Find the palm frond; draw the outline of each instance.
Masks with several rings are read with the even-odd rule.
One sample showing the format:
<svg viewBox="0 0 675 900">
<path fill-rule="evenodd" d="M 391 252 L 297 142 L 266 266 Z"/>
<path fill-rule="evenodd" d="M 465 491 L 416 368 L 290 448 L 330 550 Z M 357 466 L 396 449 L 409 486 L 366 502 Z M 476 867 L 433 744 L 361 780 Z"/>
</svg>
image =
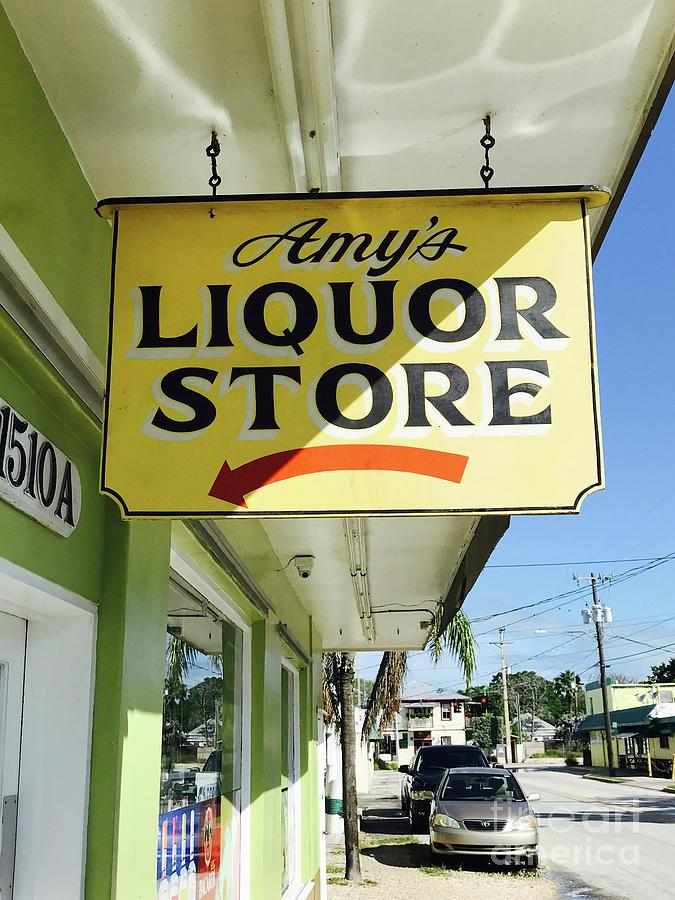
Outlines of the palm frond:
<svg viewBox="0 0 675 900">
<path fill-rule="evenodd" d="M 341 721 L 341 709 L 339 688 L 342 666 L 342 653 L 324 653 L 322 664 L 322 683 L 323 705 L 326 722 L 339 730 Z"/>
<path fill-rule="evenodd" d="M 168 687 L 176 691 L 184 686 L 185 680 L 190 668 L 197 660 L 197 650 L 191 645 L 176 635 L 171 635 L 166 648 L 166 682 Z"/>
<path fill-rule="evenodd" d="M 223 677 L 223 658 L 222 651 L 210 652 L 212 653 L 207 654 L 210 660 L 214 673 L 215 677 Z"/>
<path fill-rule="evenodd" d="M 468 688 L 476 669 L 476 644 L 470 621 L 463 610 L 458 610 L 449 623 L 446 629 L 441 633 L 442 603 L 438 603 L 433 620 L 427 636 L 425 647 L 429 652 L 435 664 L 439 662 L 444 652 L 448 651 L 451 656 L 460 667 Z"/>
<path fill-rule="evenodd" d="M 404 681 L 407 669 L 407 653 L 400 651 L 388 651 L 383 654 L 376 678 L 367 705 L 362 731 L 362 740 L 366 740 L 372 728 L 376 726 L 379 720 L 381 727 L 385 727 L 391 723 L 400 707 L 400 700 Z"/>
</svg>

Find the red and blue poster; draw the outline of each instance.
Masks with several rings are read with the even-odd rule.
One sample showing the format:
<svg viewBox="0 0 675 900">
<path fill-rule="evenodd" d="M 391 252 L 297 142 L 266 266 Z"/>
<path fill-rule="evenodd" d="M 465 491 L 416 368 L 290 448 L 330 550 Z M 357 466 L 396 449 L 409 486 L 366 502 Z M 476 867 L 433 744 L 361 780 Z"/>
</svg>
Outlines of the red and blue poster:
<svg viewBox="0 0 675 900">
<path fill-rule="evenodd" d="M 157 859 L 157 900 L 216 900 L 216 892 L 220 867 L 220 797 L 215 797 L 196 804 L 177 808 L 159 816 Z"/>
</svg>

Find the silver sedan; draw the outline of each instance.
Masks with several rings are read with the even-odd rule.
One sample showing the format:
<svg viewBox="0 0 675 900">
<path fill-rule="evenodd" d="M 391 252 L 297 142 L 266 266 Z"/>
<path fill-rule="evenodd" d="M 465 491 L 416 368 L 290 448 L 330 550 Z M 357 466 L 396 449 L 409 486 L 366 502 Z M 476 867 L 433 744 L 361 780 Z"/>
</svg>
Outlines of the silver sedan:
<svg viewBox="0 0 675 900">
<path fill-rule="evenodd" d="M 531 868 L 537 868 L 539 836 L 536 819 L 528 801 L 540 799 L 536 793 L 526 797 L 514 775 L 506 769 L 492 768 L 459 768 L 446 771 L 438 786 L 431 808 L 429 827 L 431 856 L 435 861 L 442 857 L 475 856 L 489 857 L 496 862 L 520 862 Z"/>
</svg>

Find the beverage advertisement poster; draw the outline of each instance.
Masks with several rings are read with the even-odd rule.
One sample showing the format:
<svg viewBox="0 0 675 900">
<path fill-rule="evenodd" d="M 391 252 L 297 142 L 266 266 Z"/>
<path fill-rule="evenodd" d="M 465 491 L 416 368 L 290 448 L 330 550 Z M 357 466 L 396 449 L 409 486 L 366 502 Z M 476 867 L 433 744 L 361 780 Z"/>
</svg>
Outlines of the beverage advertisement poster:
<svg viewBox="0 0 675 900">
<path fill-rule="evenodd" d="M 193 805 L 182 807 L 160 815 L 158 826 L 157 869 L 157 900 L 216 900 L 220 862 L 220 798 L 216 797 Z"/>
<path fill-rule="evenodd" d="M 217 893 L 217 888 L 220 865 L 220 796 L 202 802 L 198 804 L 200 810 L 199 825 L 199 844 L 197 870 L 197 900 L 215 900 Z"/>
</svg>

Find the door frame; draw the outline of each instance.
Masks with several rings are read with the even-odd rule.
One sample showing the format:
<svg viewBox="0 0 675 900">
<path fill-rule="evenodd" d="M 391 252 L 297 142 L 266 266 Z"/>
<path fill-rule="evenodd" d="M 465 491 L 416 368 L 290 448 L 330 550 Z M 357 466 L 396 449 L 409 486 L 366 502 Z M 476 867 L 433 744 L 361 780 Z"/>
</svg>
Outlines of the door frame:
<svg viewBox="0 0 675 900">
<path fill-rule="evenodd" d="M 0 610 L 0 796 L 2 821 L 0 825 L 0 896 L 4 896 L 3 891 L 13 892 L 18 794 L 20 773 L 25 673 L 25 664 L 28 621 Z"/>
<path fill-rule="evenodd" d="M 21 737 L 14 892 L 13 900 L 25 900 L 39 896 L 83 898 L 84 894 L 96 651 L 97 607 L 91 601 L 0 557 L 0 610 L 27 620 L 22 737 Z M 35 847 L 40 847 L 40 866 L 35 865 Z"/>
</svg>

